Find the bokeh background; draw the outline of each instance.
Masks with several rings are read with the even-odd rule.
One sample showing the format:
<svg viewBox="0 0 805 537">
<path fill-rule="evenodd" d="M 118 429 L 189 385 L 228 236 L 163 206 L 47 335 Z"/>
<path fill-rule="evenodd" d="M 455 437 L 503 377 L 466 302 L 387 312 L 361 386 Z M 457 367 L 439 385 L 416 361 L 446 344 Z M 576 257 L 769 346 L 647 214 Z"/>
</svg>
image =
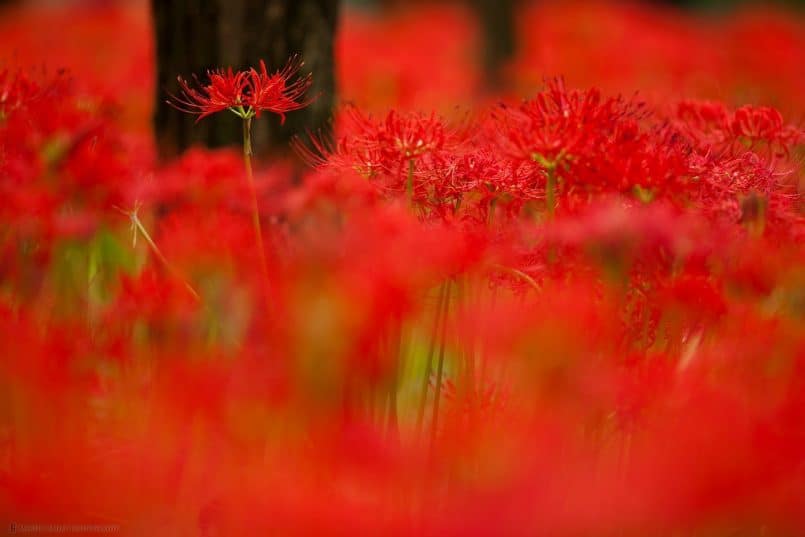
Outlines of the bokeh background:
<svg viewBox="0 0 805 537">
<path fill-rule="evenodd" d="M 355 103 L 335 115 L 336 147 L 300 164 L 272 158 L 256 163 L 253 183 L 237 151 L 197 149 L 160 161 L 151 128 L 156 104 L 167 96 L 158 79 L 150 1 L 4 1 L 0 11 L 0 529 L 8 522 L 113 522 L 129 535 L 556 535 L 714 537 L 801 537 L 805 526 L 805 263 L 802 198 L 805 126 L 805 13 L 791 2 L 517 1 L 502 33 L 492 26 L 506 0 L 344 2 L 335 45 L 336 104 Z M 271 275 L 261 274 L 254 224 L 270 239 Z M 216 0 L 219 5 L 255 5 L 256 0 Z M 161 5 L 209 5 L 189 0 L 165 0 Z M 184 66 L 168 78 L 204 73 Z"/>
<path fill-rule="evenodd" d="M 525 98 L 540 87 L 546 77 L 563 76 L 571 86 L 597 86 L 607 93 L 638 93 L 649 102 L 661 103 L 669 97 L 710 98 L 737 105 L 748 103 L 773 105 L 792 120 L 802 118 L 805 103 L 805 18 L 802 1 L 759 2 L 731 0 L 671 1 L 515 1 L 513 50 L 499 61 L 499 81 L 492 83 L 484 57 L 490 46 L 477 3 L 465 1 L 411 1 L 350 0 L 342 6 L 336 46 L 337 100 L 380 111 L 392 107 L 449 113 L 487 100 Z M 148 1 L 52 1 L 18 0 L 4 2 L 0 10 L 0 63 L 10 66 L 51 72 L 65 68 L 92 94 L 103 95 L 119 108 L 118 119 L 129 130 L 148 134 L 155 92 L 153 32 Z"/>
</svg>

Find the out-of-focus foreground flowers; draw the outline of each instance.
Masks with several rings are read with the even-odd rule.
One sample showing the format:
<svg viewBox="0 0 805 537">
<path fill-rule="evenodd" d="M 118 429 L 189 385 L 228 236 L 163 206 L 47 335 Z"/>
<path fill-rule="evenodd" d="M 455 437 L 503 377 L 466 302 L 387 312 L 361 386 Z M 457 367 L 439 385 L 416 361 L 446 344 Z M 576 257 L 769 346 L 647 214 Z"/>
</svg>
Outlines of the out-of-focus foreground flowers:
<svg viewBox="0 0 805 537">
<path fill-rule="evenodd" d="M 150 145 L 119 122 L 117 102 L 65 74 L 0 70 L 0 504 L 0 522 L 110 524 L 131 535 L 369 534 L 486 535 L 801 535 L 805 530 L 805 229 L 801 196 L 805 134 L 798 119 L 764 104 L 738 106 L 680 95 L 655 102 L 551 78 L 521 103 L 481 106 L 458 118 L 397 108 L 384 113 L 353 105 L 338 111 L 333 139 L 297 142 L 313 167 L 298 187 L 291 168 L 279 162 L 257 168 L 251 190 L 236 152 L 193 149 L 175 161 L 156 165 Z M 130 209 L 171 264 L 165 265 L 116 208 Z M 264 280 L 253 230 L 253 198 L 270 262 Z"/>
</svg>

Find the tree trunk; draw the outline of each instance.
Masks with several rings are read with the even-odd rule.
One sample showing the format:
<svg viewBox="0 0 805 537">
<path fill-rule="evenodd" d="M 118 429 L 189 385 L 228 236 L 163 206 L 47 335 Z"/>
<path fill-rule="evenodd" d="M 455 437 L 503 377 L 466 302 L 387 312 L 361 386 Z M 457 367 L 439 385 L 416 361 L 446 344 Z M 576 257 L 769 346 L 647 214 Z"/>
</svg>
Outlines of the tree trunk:
<svg viewBox="0 0 805 537">
<path fill-rule="evenodd" d="M 489 90 L 499 90 L 504 83 L 502 69 L 508 61 L 512 59 L 516 53 L 515 0 L 471 0 L 478 15 L 483 35 L 483 47 L 482 56 L 485 78 L 485 84 Z"/>
<path fill-rule="evenodd" d="M 311 95 L 318 97 L 315 102 L 305 110 L 290 113 L 284 126 L 280 126 L 279 119 L 271 114 L 264 115 L 254 126 L 253 140 L 257 154 L 284 152 L 291 136 L 309 131 L 324 130 L 329 125 L 335 90 L 333 47 L 339 0 L 151 0 L 156 40 L 157 71 L 156 102 L 154 127 L 160 154 L 164 157 L 172 156 L 194 144 L 216 147 L 239 143 L 241 135 L 240 119 L 231 114 L 216 114 L 197 123 L 195 117 L 180 112 L 165 103 L 167 96 L 178 92 L 176 76 L 190 77 L 195 73 L 202 79 L 208 69 L 232 66 L 235 70 L 256 66 L 262 58 L 271 71 L 282 68 L 293 54 L 301 55 L 305 63 L 302 71 L 314 74 Z"/>
</svg>

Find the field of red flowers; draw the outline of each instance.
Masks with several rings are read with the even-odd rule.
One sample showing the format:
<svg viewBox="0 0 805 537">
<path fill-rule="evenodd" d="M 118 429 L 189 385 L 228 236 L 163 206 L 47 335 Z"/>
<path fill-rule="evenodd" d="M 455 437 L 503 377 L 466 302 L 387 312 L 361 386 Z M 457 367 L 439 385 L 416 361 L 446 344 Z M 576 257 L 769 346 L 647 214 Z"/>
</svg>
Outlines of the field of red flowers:
<svg viewBox="0 0 805 537">
<path fill-rule="evenodd" d="M 489 95 L 477 61 L 478 33 L 470 14 L 457 6 L 419 7 L 384 15 L 346 11 L 337 48 L 340 104 L 333 139 L 298 140 L 295 148 L 309 166 L 300 186 L 290 163 L 260 160 L 248 174 L 238 150 L 193 149 L 171 162 L 158 162 L 149 131 L 154 65 L 147 3 L 138 1 L 102 7 L 16 7 L 0 11 L 0 465 L 0 521 L 4 524 L 98 524 L 127 535 L 462 535 L 796 537 L 805 534 L 805 134 L 805 22 L 800 15 L 758 8 L 716 18 L 625 2 L 543 2 L 521 8 L 521 50 L 505 72 L 509 94 Z M 257 71 L 239 82 L 254 93 L 261 80 Z"/>
</svg>

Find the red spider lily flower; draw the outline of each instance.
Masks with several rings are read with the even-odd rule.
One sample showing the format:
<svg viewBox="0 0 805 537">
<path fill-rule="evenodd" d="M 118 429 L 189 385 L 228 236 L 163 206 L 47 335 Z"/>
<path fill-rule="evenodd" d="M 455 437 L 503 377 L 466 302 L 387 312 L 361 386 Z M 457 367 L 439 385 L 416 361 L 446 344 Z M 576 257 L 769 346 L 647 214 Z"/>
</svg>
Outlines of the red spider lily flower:
<svg viewBox="0 0 805 537">
<path fill-rule="evenodd" d="M 392 111 L 378 127 L 376 131 L 378 143 L 382 144 L 385 151 L 395 154 L 404 159 L 416 158 L 421 155 L 433 152 L 445 147 L 450 134 L 443 121 L 432 112 L 430 116 L 418 115 L 402 115 Z"/>
<path fill-rule="evenodd" d="M 754 149 L 758 144 L 766 143 L 773 148 L 778 148 L 780 155 L 788 155 L 793 147 L 802 142 L 805 138 L 802 131 L 791 125 L 786 125 L 780 112 L 773 108 L 763 107 L 743 106 L 735 111 L 730 127 L 734 135 L 747 141 L 750 149 Z"/>
<path fill-rule="evenodd" d="M 209 83 L 195 90 L 181 76 L 177 78 L 184 96 L 180 97 L 173 97 L 167 102 L 182 112 L 193 114 L 198 114 L 198 121 L 212 114 L 231 109 L 237 113 L 245 104 L 245 94 L 248 82 L 247 73 L 243 72 L 234 73 L 231 68 L 223 70 L 208 71 Z"/>
<path fill-rule="evenodd" d="M 697 145 L 725 152 L 730 157 L 737 157 L 745 151 L 764 152 L 773 157 L 788 157 L 793 149 L 805 139 L 805 133 L 798 127 L 785 123 L 780 112 L 773 108 L 762 106 L 743 106 L 731 113 L 722 103 L 685 101 L 678 105 L 676 126 L 683 133 L 694 140 Z"/>
<path fill-rule="evenodd" d="M 546 166 L 558 167 L 593 152 L 609 141 L 614 130 L 630 122 L 644 119 L 646 115 L 645 104 L 639 101 L 616 97 L 604 98 L 599 89 L 579 90 L 567 89 L 562 78 L 547 81 L 547 87 L 533 99 L 526 101 L 516 108 L 502 106 L 492 114 L 496 122 L 495 129 L 499 135 L 503 151 L 515 158 L 537 161 Z"/>
<path fill-rule="evenodd" d="M 249 80 L 248 85 L 249 91 L 247 102 L 258 118 L 263 110 L 279 114 L 284 125 L 286 112 L 302 109 L 311 103 L 313 99 L 303 99 L 306 93 L 312 84 L 312 76 L 309 74 L 291 81 L 299 72 L 303 64 L 296 56 L 282 70 L 269 75 L 265 64 L 261 59 L 259 72 L 252 68 L 248 74 Z"/>
<path fill-rule="evenodd" d="M 447 121 L 436 114 L 402 113 L 393 110 L 380 119 L 351 106 L 339 114 L 336 140 L 323 140 L 310 135 L 310 148 L 298 140 L 294 146 L 303 158 L 315 166 L 327 165 L 335 169 L 352 170 L 377 179 L 380 175 L 389 175 L 397 182 L 405 177 L 405 163 L 416 162 L 418 166 L 434 167 L 432 161 L 444 161 L 452 150 L 457 152 L 469 133 L 448 125 Z"/>
<path fill-rule="evenodd" d="M 296 56 L 283 69 L 272 74 L 268 74 L 265 63 L 261 60 L 259 71 L 253 68 L 246 71 L 233 72 L 232 68 L 208 71 L 208 84 L 199 84 L 199 88 L 195 89 L 182 77 L 177 78 L 183 94 L 178 97 L 172 95 L 168 103 L 183 112 L 199 115 L 198 121 L 208 116 L 228 109 L 243 119 L 258 117 L 263 110 L 279 114 L 283 123 L 287 112 L 301 109 L 309 105 L 311 100 L 302 99 L 312 84 L 312 76 L 308 75 L 294 80 L 303 64 Z"/>
</svg>

